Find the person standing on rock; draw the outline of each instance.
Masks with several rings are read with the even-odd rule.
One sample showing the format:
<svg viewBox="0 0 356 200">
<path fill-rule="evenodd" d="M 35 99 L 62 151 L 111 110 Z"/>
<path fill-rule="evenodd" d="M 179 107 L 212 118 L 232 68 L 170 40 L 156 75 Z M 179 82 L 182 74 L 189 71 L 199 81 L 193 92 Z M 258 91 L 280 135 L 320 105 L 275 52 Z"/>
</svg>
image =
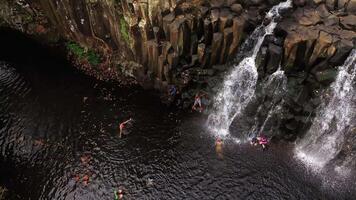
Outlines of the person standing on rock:
<svg viewBox="0 0 356 200">
<path fill-rule="evenodd" d="M 127 124 L 132 121 L 132 118 L 130 118 L 130 119 L 125 121 L 121 123 L 120 122 L 119 129 L 119 138 L 121 138 L 124 130 Z"/>
<path fill-rule="evenodd" d="M 192 105 L 192 110 L 193 110 L 197 111 L 202 112 L 203 109 L 202 104 L 202 98 L 204 95 L 205 94 L 200 94 L 200 92 L 198 92 L 195 96 L 195 100 L 193 106 Z"/>
</svg>

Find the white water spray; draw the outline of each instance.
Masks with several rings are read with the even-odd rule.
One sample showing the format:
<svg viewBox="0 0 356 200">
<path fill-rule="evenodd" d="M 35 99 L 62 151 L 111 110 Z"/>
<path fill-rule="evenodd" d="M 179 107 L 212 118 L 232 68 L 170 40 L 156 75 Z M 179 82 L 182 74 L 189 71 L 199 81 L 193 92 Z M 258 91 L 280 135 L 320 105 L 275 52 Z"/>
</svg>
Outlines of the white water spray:
<svg viewBox="0 0 356 200">
<path fill-rule="evenodd" d="M 335 81 L 330 87 L 322 99 L 322 103 L 319 108 L 313 121 L 312 125 L 304 138 L 297 143 L 296 154 L 298 158 L 299 158 L 316 169 L 321 169 L 337 157 L 346 142 L 346 138 L 352 137 L 353 121 L 356 117 L 356 110 L 355 106 L 356 98 L 356 88 L 355 84 L 356 72 L 356 48 L 350 54 L 343 66 L 339 66 L 339 72 Z M 342 166 L 336 166 L 335 169 L 338 172 L 345 171 L 347 163 L 351 163 L 356 160 L 354 156 L 351 154 L 343 158 Z"/>
<path fill-rule="evenodd" d="M 225 136 L 229 134 L 229 128 L 236 116 L 240 115 L 245 108 L 250 103 L 254 96 L 256 85 L 258 78 L 258 74 L 256 66 L 256 57 L 266 36 L 272 34 L 277 24 L 276 20 L 280 15 L 280 10 L 288 8 L 292 6 L 292 0 L 287 0 L 287 1 L 279 4 L 273 7 L 266 16 L 271 22 L 267 26 L 261 25 L 252 33 L 251 39 L 255 39 L 256 35 L 262 35 L 257 38 L 257 42 L 254 47 L 252 55 L 245 58 L 237 65 L 236 65 L 225 79 L 219 93 L 216 96 L 214 100 L 214 112 L 208 116 L 208 128 L 215 134 Z M 263 34 L 259 34 L 262 30 Z M 246 41 L 249 42 L 250 38 Z"/>
</svg>

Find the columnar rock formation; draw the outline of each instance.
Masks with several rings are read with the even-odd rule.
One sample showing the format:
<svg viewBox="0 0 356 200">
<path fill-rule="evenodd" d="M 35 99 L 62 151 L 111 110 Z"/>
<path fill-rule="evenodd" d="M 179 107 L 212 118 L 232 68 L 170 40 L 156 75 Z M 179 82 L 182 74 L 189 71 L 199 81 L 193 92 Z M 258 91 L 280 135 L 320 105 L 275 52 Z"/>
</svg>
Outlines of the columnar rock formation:
<svg viewBox="0 0 356 200">
<path fill-rule="evenodd" d="M 174 71 L 199 66 L 202 73 L 212 73 L 208 69 L 215 64 L 225 63 L 229 58 L 235 54 L 243 35 L 248 20 L 255 24 L 261 17 L 257 14 L 265 9 L 266 5 L 255 4 L 240 2 L 250 10 L 246 10 L 235 0 L 218 0 L 210 1 L 198 0 L 190 1 L 168 0 L 78 0 L 74 1 L 66 0 L 36 0 L 32 1 L 20 0 L 15 1 L 7 0 L 1 0 L 0 17 L 1 23 L 29 34 L 41 35 L 45 38 L 57 39 L 61 37 L 74 42 L 76 48 L 83 48 L 85 52 L 92 48 L 100 57 L 100 64 L 90 62 L 90 59 L 79 59 L 79 66 L 85 67 L 85 70 L 99 77 L 118 79 L 120 74 L 130 75 L 141 81 L 151 79 L 160 85 L 177 82 L 172 73 Z"/>
</svg>

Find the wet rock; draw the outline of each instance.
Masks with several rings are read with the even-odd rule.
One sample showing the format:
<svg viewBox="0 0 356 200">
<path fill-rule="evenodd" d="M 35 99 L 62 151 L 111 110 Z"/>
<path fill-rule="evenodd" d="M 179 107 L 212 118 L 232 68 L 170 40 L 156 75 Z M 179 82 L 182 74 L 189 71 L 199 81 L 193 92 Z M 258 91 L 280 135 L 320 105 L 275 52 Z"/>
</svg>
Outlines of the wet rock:
<svg viewBox="0 0 356 200">
<path fill-rule="evenodd" d="M 272 73 L 277 70 L 280 64 L 282 57 L 283 51 L 282 47 L 276 45 L 272 43 L 270 43 L 268 47 L 268 61 L 266 67 L 267 73 Z"/>
<path fill-rule="evenodd" d="M 325 69 L 327 70 L 317 72 L 316 74 L 315 72 L 315 76 L 317 80 L 318 81 L 325 84 L 329 84 L 334 81 L 337 75 L 337 70 L 333 69 Z"/>
</svg>

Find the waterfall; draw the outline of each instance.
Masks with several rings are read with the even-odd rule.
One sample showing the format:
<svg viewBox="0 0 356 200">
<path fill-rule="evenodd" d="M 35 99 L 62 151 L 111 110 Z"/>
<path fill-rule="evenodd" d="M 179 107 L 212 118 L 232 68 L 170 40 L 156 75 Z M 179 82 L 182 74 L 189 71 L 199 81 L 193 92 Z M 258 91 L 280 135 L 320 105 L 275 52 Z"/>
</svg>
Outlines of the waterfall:
<svg viewBox="0 0 356 200">
<path fill-rule="evenodd" d="M 260 103 L 258 108 L 254 117 L 254 124 L 252 128 L 247 132 L 250 138 L 255 136 L 260 133 L 264 133 L 266 135 L 270 135 L 265 133 L 271 132 L 273 127 L 269 127 L 268 131 L 265 130 L 266 125 L 270 122 L 271 119 L 275 119 L 275 114 L 279 113 L 282 109 L 284 101 L 282 100 L 284 95 L 286 91 L 287 83 L 287 78 L 283 70 L 282 71 L 280 66 L 277 71 L 276 71 L 268 77 L 266 81 L 262 82 L 262 94 L 270 99 L 268 107 L 264 109 L 268 111 L 266 116 L 260 116 L 261 113 L 264 113 L 263 108 L 266 107 L 265 103 Z M 263 120 L 261 124 L 261 122 L 261 118 Z"/>
<path fill-rule="evenodd" d="M 328 164 L 335 160 L 341 159 L 341 165 L 335 167 L 335 171 L 340 171 L 353 163 L 355 165 L 356 159 L 352 152 L 345 152 L 340 155 L 340 151 L 351 151 L 355 146 L 355 127 L 354 127 L 356 116 L 356 86 L 355 82 L 356 72 L 356 49 L 354 49 L 349 56 L 343 65 L 339 67 L 339 71 L 335 81 L 331 85 L 329 89 L 325 93 L 322 98 L 322 103 L 318 108 L 314 119 L 310 128 L 306 134 L 301 140 L 297 142 L 296 151 L 296 156 L 311 166 L 318 167 L 315 169 L 322 169 Z"/>
<path fill-rule="evenodd" d="M 262 44 L 266 36 L 272 34 L 277 24 L 276 20 L 280 17 L 280 11 L 292 6 L 292 0 L 288 0 L 275 6 L 267 13 L 266 18 L 270 20 L 270 23 L 266 26 L 262 24 L 255 30 L 242 46 L 243 51 L 245 46 L 248 46 L 249 42 L 257 40 L 251 55 L 244 58 L 239 64 L 235 65 L 228 75 L 226 76 L 221 88 L 214 100 L 214 106 L 213 104 L 214 111 L 209 115 L 207 123 L 210 130 L 215 134 L 225 136 L 229 134 L 229 128 L 235 117 L 240 115 L 253 98 L 255 91 L 258 78 L 258 74 L 256 66 L 256 58 Z"/>
</svg>

